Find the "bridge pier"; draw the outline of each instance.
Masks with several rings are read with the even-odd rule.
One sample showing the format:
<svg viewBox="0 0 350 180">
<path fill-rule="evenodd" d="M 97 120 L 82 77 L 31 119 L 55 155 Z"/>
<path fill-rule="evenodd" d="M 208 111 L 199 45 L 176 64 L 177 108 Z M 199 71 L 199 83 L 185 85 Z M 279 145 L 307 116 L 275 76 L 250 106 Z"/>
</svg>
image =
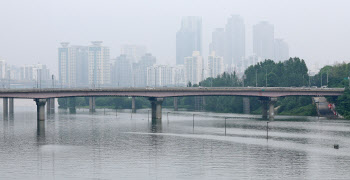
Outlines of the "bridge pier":
<svg viewBox="0 0 350 180">
<path fill-rule="evenodd" d="M 151 101 L 152 115 L 152 124 L 156 124 L 161 123 L 162 117 L 162 108 L 163 98 L 157 98 L 153 97 L 148 99 Z"/>
<path fill-rule="evenodd" d="M 135 97 L 132 97 L 132 113 L 136 113 L 136 108 L 135 101 Z"/>
<path fill-rule="evenodd" d="M 91 113 L 95 112 L 95 105 L 96 107 L 95 101 L 95 97 L 89 97 L 89 112 Z"/>
<path fill-rule="evenodd" d="M 35 103 L 36 101 L 37 109 L 37 121 L 44 121 L 45 119 L 45 109 L 46 99 L 34 99 Z"/>
<path fill-rule="evenodd" d="M 274 105 L 277 101 L 277 98 L 270 98 L 269 107 L 269 120 L 272 121 L 274 120 L 274 114 L 275 116 L 274 109 Z"/>
<path fill-rule="evenodd" d="M 68 99 L 68 103 L 69 113 L 74 113 L 72 114 L 76 113 L 76 101 L 75 97 L 71 97 Z"/>
<path fill-rule="evenodd" d="M 50 113 L 55 113 L 55 98 L 50 98 Z"/>
<path fill-rule="evenodd" d="M 46 100 L 47 103 L 46 108 L 46 112 L 48 115 L 52 112 L 50 111 L 51 109 L 51 100 L 52 99 L 48 98 Z"/>
<path fill-rule="evenodd" d="M 266 97 L 262 98 L 260 98 L 260 102 L 262 103 L 262 119 L 267 119 L 268 115 L 267 110 L 268 112 L 268 105 L 269 99 Z"/>
<path fill-rule="evenodd" d="M 14 115 L 14 98 L 9 98 L 9 113 L 10 117 L 13 117 Z"/>
<path fill-rule="evenodd" d="M 243 97 L 243 113 L 246 114 L 250 114 L 250 101 L 248 97 Z"/>
<path fill-rule="evenodd" d="M 178 111 L 178 97 L 174 97 L 174 101 L 173 99 L 174 103 L 174 111 Z"/>
<path fill-rule="evenodd" d="M 8 98 L 3 98 L 3 117 L 4 121 L 6 119 L 8 119 Z"/>
</svg>

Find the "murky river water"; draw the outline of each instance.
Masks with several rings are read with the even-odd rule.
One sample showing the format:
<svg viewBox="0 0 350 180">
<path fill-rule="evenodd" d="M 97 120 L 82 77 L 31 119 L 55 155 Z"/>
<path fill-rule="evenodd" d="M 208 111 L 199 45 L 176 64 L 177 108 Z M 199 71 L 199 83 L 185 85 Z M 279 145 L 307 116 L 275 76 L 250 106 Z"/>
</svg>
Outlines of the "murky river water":
<svg viewBox="0 0 350 180">
<path fill-rule="evenodd" d="M 59 111 L 53 116 L 48 117 L 45 126 L 37 126 L 35 106 L 22 106 L 17 101 L 14 120 L 3 120 L 1 113 L 0 134 L 0 179 L 141 179 L 350 179 L 350 121 L 317 119 L 313 117 L 277 117 L 275 121 L 269 123 L 269 137 L 267 141 L 266 122 L 253 115 L 226 114 L 172 111 L 163 109 L 163 122 L 161 126 L 153 126 L 148 119 L 148 110 L 140 110 L 131 117 L 130 110 L 119 110 L 117 116 L 115 110 L 99 110 L 94 115 L 90 115 L 87 110 L 78 109 L 76 114 L 70 114 L 65 111 Z M 340 149 L 333 149 L 334 144 L 339 144 Z M 226 119 L 226 137 L 225 134 L 225 116 L 233 118 Z M 193 129 L 193 113 L 195 116 Z"/>
</svg>

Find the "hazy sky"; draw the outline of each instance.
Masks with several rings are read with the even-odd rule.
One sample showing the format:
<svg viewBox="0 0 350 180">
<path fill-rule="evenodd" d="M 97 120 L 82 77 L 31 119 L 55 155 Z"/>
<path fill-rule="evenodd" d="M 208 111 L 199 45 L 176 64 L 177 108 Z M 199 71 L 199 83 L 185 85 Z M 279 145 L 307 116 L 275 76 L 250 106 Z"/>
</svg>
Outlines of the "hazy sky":
<svg viewBox="0 0 350 180">
<path fill-rule="evenodd" d="M 275 25 L 275 38 L 283 38 L 290 46 L 290 56 L 297 56 L 305 59 L 308 64 L 316 63 L 320 64 L 331 63 L 338 61 L 350 61 L 350 1 L 346 0 L 171 0 L 75 0 L 0 0 L 0 56 L 6 59 L 9 64 L 22 65 L 20 64 L 46 63 L 53 72 L 57 73 L 57 49 L 62 41 L 67 41 L 74 45 L 89 45 L 92 40 L 102 40 L 104 45 L 109 46 L 111 50 L 111 57 L 119 56 L 121 44 L 138 44 L 147 46 L 148 51 L 156 56 L 158 63 L 168 63 L 175 64 L 175 35 L 180 26 L 181 17 L 191 15 L 202 16 L 203 26 L 203 53 L 206 58 L 208 51 L 208 47 L 213 29 L 225 26 L 228 17 L 232 14 L 238 14 L 242 16 L 246 25 L 246 54 L 250 55 L 252 51 L 252 26 L 263 19 Z"/>
</svg>

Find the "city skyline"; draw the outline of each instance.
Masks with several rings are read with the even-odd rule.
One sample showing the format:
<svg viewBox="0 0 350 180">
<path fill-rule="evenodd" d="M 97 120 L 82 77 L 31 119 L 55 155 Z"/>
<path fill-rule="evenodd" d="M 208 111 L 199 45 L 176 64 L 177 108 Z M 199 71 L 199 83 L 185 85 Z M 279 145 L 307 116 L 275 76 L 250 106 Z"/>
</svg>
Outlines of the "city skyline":
<svg viewBox="0 0 350 180">
<path fill-rule="evenodd" d="M 221 1 L 205 1 L 197 2 L 191 1 L 171 2 L 153 1 L 149 3 L 137 1 L 125 2 L 123 8 L 117 2 L 104 0 L 96 4 L 91 1 L 85 1 L 82 7 L 80 2 L 62 1 L 50 2 L 38 0 L 30 2 L 22 2 L 2 1 L 0 8 L 1 21 L 4 27 L 1 32 L 0 56 L 16 65 L 27 64 L 38 62 L 45 64 L 57 75 L 57 45 L 61 42 L 68 41 L 74 44 L 86 44 L 94 40 L 102 40 L 111 50 L 111 57 L 117 57 L 122 44 L 140 44 L 146 46 L 149 51 L 156 56 L 159 62 L 175 64 L 175 35 L 181 23 L 181 18 L 186 15 L 193 16 L 201 16 L 203 25 L 203 58 L 209 55 L 208 46 L 211 40 L 211 34 L 215 28 L 224 27 L 228 18 L 233 14 L 239 14 L 244 20 L 246 27 L 246 56 L 252 55 L 252 26 L 261 21 L 267 21 L 275 26 L 275 38 L 281 38 L 288 42 L 290 50 L 290 56 L 303 58 L 309 66 L 316 62 L 323 64 L 350 60 L 350 53 L 347 49 L 350 45 L 350 28 L 349 15 L 346 8 L 349 1 L 336 1 L 339 3 L 329 3 L 332 1 L 287 1 L 281 2 L 272 0 L 263 2 L 251 0 L 246 2 L 238 1 L 227 2 Z M 129 17 L 124 19 L 126 13 L 125 9 L 128 9 Z M 70 4 L 69 8 L 64 6 L 65 2 Z M 72 16 L 66 16 L 61 13 L 62 12 Z M 24 13 L 16 14 L 19 10 Z M 46 9 L 39 8 L 45 5 Z M 15 53 L 19 50 L 24 53 Z M 95 13 L 90 15 L 92 9 Z M 174 7 L 170 9 L 166 7 Z"/>
</svg>

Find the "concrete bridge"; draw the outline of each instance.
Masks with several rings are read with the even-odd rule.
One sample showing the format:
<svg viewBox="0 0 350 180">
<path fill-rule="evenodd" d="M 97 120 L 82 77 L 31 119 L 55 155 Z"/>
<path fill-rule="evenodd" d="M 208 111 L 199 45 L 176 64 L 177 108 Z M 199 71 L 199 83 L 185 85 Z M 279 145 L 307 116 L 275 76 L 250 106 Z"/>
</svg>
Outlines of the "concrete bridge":
<svg viewBox="0 0 350 180">
<path fill-rule="evenodd" d="M 274 105 L 278 97 L 289 96 L 341 96 L 344 92 L 344 88 L 303 88 L 281 87 L 202 87 L 181 87 L 177 88 L 115 88 L 81 89 L 0 89 L 0 98 L 3 98 L 3 110 L 4 118 L 8 117 L 8 113 L 12 114 L 14 113 L 13 108 L 14 107 L 13 98 L 19 98 L 34 99 L 37 106 L 37 117 L 38 121 L 45 120 L 45 104 L 48 111 L 52 111 L 54 104 L 54 98 L 71 97 L 90 97 L 89 106 L 90 104 L 90 111 L 93 112 L 95 108 L 95 97 L 104 96 L 123 96 L 132 97 L 132 108 L 135 113 L 135 97 L 148 97 L 152 106 L 152 119 L 156 122 L 161 121 L 162 115 L 162 106 L 163 98 L 174 97 L 174 106 L 177 110 L 177 97 L 190 96 L 233 96 L 260 97 L 262 104 L 263 114 L 263 118 L 267 118 L 267 111 L 269 107 L 269 117 L 272 121 L 274 117 Z"/>
</svg>

